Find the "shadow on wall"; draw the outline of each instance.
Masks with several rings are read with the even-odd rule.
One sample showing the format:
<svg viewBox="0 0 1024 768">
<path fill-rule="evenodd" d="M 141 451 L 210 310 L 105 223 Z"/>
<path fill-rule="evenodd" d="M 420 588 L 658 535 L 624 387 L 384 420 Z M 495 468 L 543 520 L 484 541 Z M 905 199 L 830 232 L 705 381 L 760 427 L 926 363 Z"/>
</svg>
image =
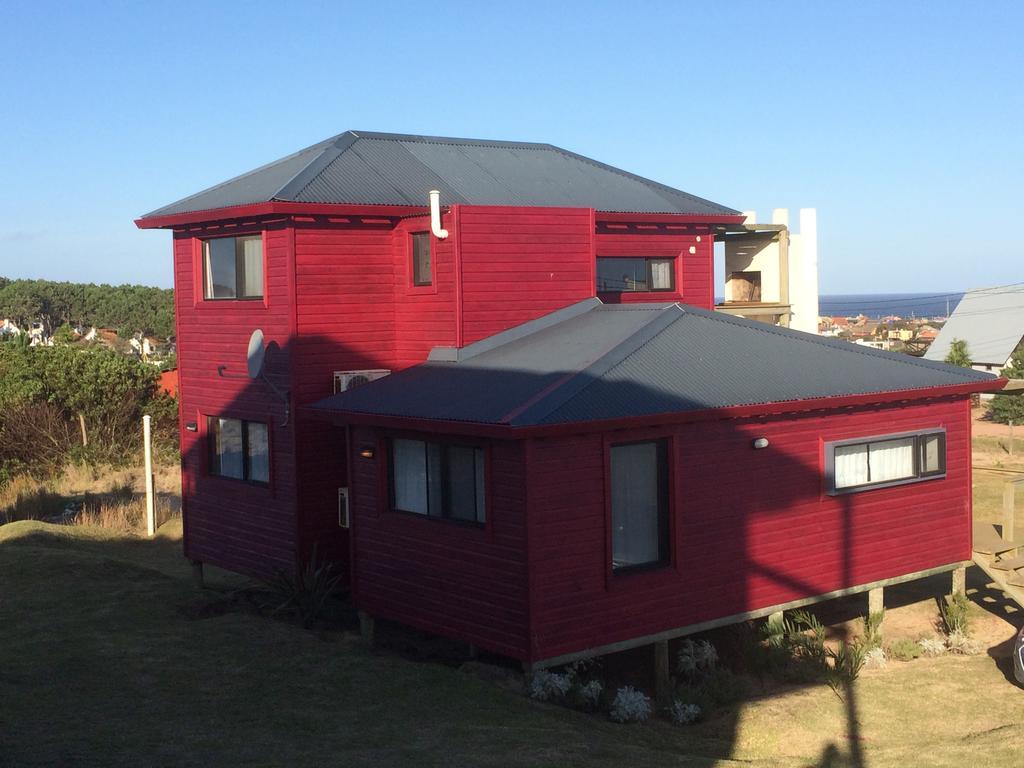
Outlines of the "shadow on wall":
<svg viewBox="0 0 1024 768">
<path fill-rule="evenodd" d="M 181 402 L 185 556 L 256 576 L 294 568 L 316 545 L 319 555 L 345 561 L 349 540 L 337 520 L 337 488 L 348 485 L 344 430 L 312 416 L 307 406 L 332 394 L 333 371 L 388 368 L 388 362 L 319 336 L 268 348 L 264 380 L 218 376 L 216 364 L 194 365 L 186 348 L 181 356 Z M 630 622 L 639 613 L 690 600 L 709 618 L 743 612 L 752 604 L 765 605 L 822 593 L 857 583 L 858 560 L 885 538 L 857 529 L 858 494 L 823 498 L 818 435 L 812 435 L 813 451 L 806 451 L 807 435 L 820 427 L 820 413 L 792 417 L 808 427 L 803 437 L 788 437 L 769 421 L 754 419 L 706 422 L 662 430 L 678 441 L 671 529 L 678 578 L 652 589 L 650 600 L 621 608 Z M 423 573 L 417 564 L 396 558 L 385 570 L 405 584 L 446 585 L 440 595 L 455 604 L 464 603 L 476 577 L 461 557 L 449 557 L 436 573 Z M 488 377 L 469 372 L 466 392 L 454 385 L 450 397 L 502 400 L 509 389 L 541 391 L 566 374 L 562 371 L 540 376 L 528 371 L 501 371 Z M 847 729 L 820 758 L 819 765 L 864 765 L 855 686 L 843 692 Z M 593 381 L 607 399 L 662 400 L 664 393 L 634 384 Z M 594 478 L 568 471 L 562 479 L 559 497 L 568 504 L 583 503 L 595 488 Z M 722 746 L 706 763 L 732 756 L 740 707 L 716 721 Z M 574 555 L 587 570 L 605 572 L 605 547 L 596 543 L 592 551 Z M 220 360 L 230 377 L 246 371 L 244 344 Z M 213 457 L 213 418 L 232 420 L 217 427 L 228 457 Z M 488 525 L 500 526 L 513 511 L 499 506 L 488 512 Z M 766 451 L 751 451 L 751 438 L 765 431 L 773 447 Z M 573 577 L 582 609 L 590 602 L 585 577 Z M 774 552 L 764 546 L 765 535 L 785 529 Z M 899 499 L 900 488 L 869 492 L 890 499 Z M 883 422 L 899 408 L 879 408 L 876 420 Z M 854 417 L 838 413 L 831 418 L 837 427 Z M 290 394 L 289 412 L 274 389 Z M 789 557 L 800 558 L 801 568 L 786 568 Z M 493 391 L 480 391 L 484 381 L 500 383 Z M 765 594 L 790 596 L 760 604 Z M 259 456 L 266 440 L 269 464 Z M 692 571 L 686 569 L 698 561 L 709 565 Z M 630 435 L 621 431 L 610 436 L 613 441 Z M 299 370 L 292 370 L 291 360 L 303 360 Z M 437 591 L 423 594 L 424 599 L 437 600 Z M 436 536 L 445 536 L 443 524 L 438 523 Z M 258 425 L 268 425 L 265 439 Z M 808 573 L 832 574 L 814 579 Z M 796 515 L 790 510 L 810 504 Z M 602 505 L 599 526 L 605 527 Z"/>
</svg>

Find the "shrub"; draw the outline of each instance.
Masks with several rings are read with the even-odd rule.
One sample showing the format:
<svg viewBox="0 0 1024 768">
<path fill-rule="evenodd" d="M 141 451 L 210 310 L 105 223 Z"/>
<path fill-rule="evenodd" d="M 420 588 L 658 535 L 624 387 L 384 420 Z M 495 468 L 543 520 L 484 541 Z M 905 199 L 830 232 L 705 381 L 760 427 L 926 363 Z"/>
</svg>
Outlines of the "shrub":
<svg viewBox="0 0 1024 768">
<path fill-rule="evenodd" d="M 677 724 L 684 725 L 693 723 L 699 720 L 702 715 L 702 711 L 699 705 L 689 703 L 685 703 L 679 700 L 675 700 L 672 705 L 669 713 L 672 720 Z"/>
<path fill-rule="evenodd" d="M 681 703 L 695 705 L 704 712 L 710 712 L 718 708 L 731 705 L 742 699 L 748 692 L 748 686 L 743 678 L 724 668 L 718 668 L 699 680 L 682 682 L 676 689 L 676 700 Z"/>
<path fill-rule="evenodd" d="M 613 721 L 621 723 L 638 722 L 646 721 L 651 715 L 653 711 L 651 700 L 643 693 L 630 686 L 624 686 L 617 691 L 611 706 L 610 717 Z"/>
<path fill-rule="evenodd" d="M 842 643 L 835 651 L 825 645 L 825 628 L 817 618 L 805 611 L 796 611 L 780 624 L 769 623 L 764 630 L 768 643 L 787 650 L 795 664 L 794 673 L 808 680 L 823 679 L 837 695 L 841 697 L 840 690 L 856 680 L 865 663 L 867 648 L 863 643 Z"/>
<path fill-rule="evenodd" d="M 549 701 L 563 698 L 570 690 L 572 684 L 571 677 L 567 674 L 553 673 L 546 670 L 540 670 L 532 675 L 528 692 L 530 697 L 539 701 Z"/>
<path fill-rule="evenodd" d="M 865 648 L 863 656 L 862 667 L 870 669 L 882 669 L 886 667 L 888 660 L 886 652 L 883 648 L 877 646 L 872 648 Z"/>
<path fill-rule="evenodd" d="M 287 613 L 297 615 L 304 627 L 308 627 L 323 616 L 327 601 L 335 592 L 344 578 L 344 574 L 338 572 L 333 563 L 319 561 L 315 544 L 309 558 L 303 566 L 297 569 L 294 575 L 281 571 L 267 583 L 276 604 L 269 606 L 272 614 Z"/>
<path fill-rule="evenodd" d="M 677 654 L 677 670 L 684 678 L 695 679 L 707 675 L 715 668 L 718 660 L 717 652 L 712 644 L 706 640 L 694 641 L 686 638 L 682 643 Z"/>
<path fill-rule="evenodd" d="M 969 631 L 969 601 L 963 593 L 957 593 L 945 600 L 940 600 L 940 610 L 947 634 L 960 633 L 967 635 Z"/>
<path fill-rule="evenodd" d="M 946 652 L 946 646 L 944 641 L 936 638 L 922 638 L 918 643 L 923 655 L 927 657 L 934 657 L 942 655 Z"/>
<path fill-rule="evenodd" d="M 884 618 L 884 610 L 878 612 L 870 613 L 863 618 L 864 630 L 863 643 L 868 649 L 879 648 L 882 644 L 882 633 L 881 629 Z"/>
<path fill-rule="evenodd" d="M 596 710 L 600 704 L 601 696 L 603 692 L 603 686 L 601 682 L 597 680 L 591 680 L 584 684 L 576 685 L 574 688 L 580 701 L 586 709 Z"/>
<path fill-rule="evenodd" d="M 981 652 L 981 644 L 969 636 L 966 632 L 958 630 L 951 631 L 946 639 L 946 646 L 951 653 L 955 653 L 963 655 L 975 655 Z"/>
<path fill-rule="evenodd" d="M 891 641 L 888 646 L 888 653 L 889 657 L 902 661 L 908 661 L 920 657 L 924 652 L 920 643 L 904 638 Z"/>
</svg>

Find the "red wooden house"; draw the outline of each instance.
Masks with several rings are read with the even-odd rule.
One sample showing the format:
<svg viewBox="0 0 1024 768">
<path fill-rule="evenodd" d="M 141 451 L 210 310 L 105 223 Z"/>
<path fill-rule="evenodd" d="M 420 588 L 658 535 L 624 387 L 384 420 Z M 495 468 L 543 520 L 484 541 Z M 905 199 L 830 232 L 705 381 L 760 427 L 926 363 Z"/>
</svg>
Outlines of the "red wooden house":
<svg viewBox="0 0 1024 768">
<path fill-rule="evenodd" d="M 714 313 L 712 243 L 742 218 L 736 211 L 547 145 L 349 132 L 138 219 L 139 227 L 172 229 L 174 240 L 186 557 L 255 575 L 293 568 L 316 548 L 347 566 L 354 602 L 368 615 L 392 619 L 537 665 L 644 643 L 896 580 L 958 567 L 971 558 L 969 394 L 1002 385 L 989 375 L 893 355 Z M 245 378 L 247 340 L 257 327 L 271 343 L 263 377 Z M 432 222 L 428 190 L 441 192 Z"/>
</svg>

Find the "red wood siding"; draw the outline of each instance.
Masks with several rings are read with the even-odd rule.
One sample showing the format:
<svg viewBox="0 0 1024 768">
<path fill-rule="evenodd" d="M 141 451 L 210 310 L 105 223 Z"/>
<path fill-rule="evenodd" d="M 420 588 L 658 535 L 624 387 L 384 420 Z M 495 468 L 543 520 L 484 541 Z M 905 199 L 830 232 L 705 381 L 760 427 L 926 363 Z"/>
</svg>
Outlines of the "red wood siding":
<svg viewBox="0 0 1024 768">
<path fill-rule="evenodd" d="M 528 643 L 525 513 L 522 444 L 518 442 L 494 442 L 488 446 L 487 493 L 487 523 L 483 527 L 389 511 L 386 481 L 387 452 L 380 432 L 359 428 L 353 432 L 353 453 L 365 446 L 377 446 L 377 458 L 369 460 L 353 455 L 354 593 L 357 606 L 375 616 L 398 621 L 438 635 L 476 644 L 481 648 L 516 658 L 526 658 Z"/>
<path fill-rule="evenodd" d="M 795 417 L 704 422 L 656 432 L 635 431 L 535 440 L 529 446 L 530 551 L 532 659 L 539 660 L 929 568 L 970 558 L 970 439 L 965 398 L 933 402 L 802 415 Z M 669 437 L 672 451 L 672 565 L 647 572 L 613 576 L 610 566 L 610 538 L 605 497 L 606 445 L 656 436 Z M 823 493 L 823 442 L 934 427 L 947 429 L 947 478 L 833 497 Z M 751 440 L 767 436 L 770 448 L 753 451 Z"/>
<path fill-rule="evenodd" d="M 199 237 L 256 232 L 260 227 L 198 230 L 175 234 L 174 244 L 180 417 L 182 424 L 196 422 L 199 432 L 181 431 L 183 493 L 185 501 L 185 552 L 188 557 L 246 573 L 263 574 L 294 567 L 295 483 L 292 428 L 282 427 L 283 407 L 262 382 L 218 376 L 218 366 L 227 365 L 229 374 L 245 376 L 247 343 L 252 329 L 261 328 L 268 342 L 277 342 L 284 354 L 268 357 L 267 372 L 279 385 L 288 383 L 291 325 L 288 229 L 272 224 L 264 233 L 265 263 L 264 301 L 202 301 Z M 207 475 L 205 424 L 206 416 L 222 416 L 270 423 L 271 486 L 267 488 Z"/>
<path fill-rule="evenodd" d="M 394 350 L 395 368 L 403 368 L 423 362 L 434 346 L 454 346 L 457 342 L 456 270 L 455 237 L 451 236 L 443 240 L 430 236 L 432 271 L 432 284 L 428 286 L 413 286 L 411 242 L 410 233 L 430 231 L 429 216 L 418 216 L 403 220 L 395 229 L 391 241 L 393 265 L 392 310 L 394 314 L 396 341 Z M 449 213 L 442 218 L 442 226 L 454 232 L 457 226 L 453 214 Z"/>
<path fill-rule="evenodd" d="M 301 408 L 332 394 L 334 371 L 395 368 L 394 262 L 392 252 L 393 222 L 335 222 L 319 219 L 309 222 L 296 222 L 294 230 L 296 361 L 293 385 L 297 411 L 296 418 L 300 554 L 307 558 L 315 544 L 318 558 L 347 562 L 349 544 L 347 531 L 337 526 L 337 488 L 347 486 L 344 431 L 308 417 Z"/>
<path fill-rule="evenodd" d="M 457 230 L 461 264 L 462 342 L 469 344 L 594 295 L 593 212 L 589 209 L 458 206 Z"/>
<path fill-rule="evenodd" d="M 602 299 L 608 302 L 681 302 L 710 310 L 714 307 L 713 235 L 680 225 L 678 230 L 667 229 L 665 225 L 651 224 L 599 225 L 596 237 L 596 256 L 656 256 L 676 258 L 676 292 L 602 294 Z M 689 253 L 692 247 L 696 253 Z"/>
</svg>

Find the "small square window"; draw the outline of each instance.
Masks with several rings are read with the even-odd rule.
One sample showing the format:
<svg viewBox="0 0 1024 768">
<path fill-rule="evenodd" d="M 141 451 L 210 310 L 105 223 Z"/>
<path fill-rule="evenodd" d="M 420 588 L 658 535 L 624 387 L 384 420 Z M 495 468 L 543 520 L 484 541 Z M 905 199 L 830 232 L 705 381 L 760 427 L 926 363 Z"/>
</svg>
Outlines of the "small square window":
<svg viewBox="0 0 1024 768">
<path fill-rule="evenodd" d="M 420 232 L 411 234 L 412 272 L 413 286 L 432 286 L 432 268 L 430 232 Z"/>
<path fill-rule="evenodd" d="M 261 235 L 239 237 L 215 238 L 203 242 L 203 292 L 205 300 L 242 299 L 257 299 L 263 297 L 263 244 Z"/>
<path fill-rule="evenodd" d="M 262 423 L 210 416 L 207 423 L 209 450 L 209 474 L 217 476 L 247 481 L 256 484 L 265 485 L 269 483 L 269 437 L 267 424 Z"/>
</svg>

